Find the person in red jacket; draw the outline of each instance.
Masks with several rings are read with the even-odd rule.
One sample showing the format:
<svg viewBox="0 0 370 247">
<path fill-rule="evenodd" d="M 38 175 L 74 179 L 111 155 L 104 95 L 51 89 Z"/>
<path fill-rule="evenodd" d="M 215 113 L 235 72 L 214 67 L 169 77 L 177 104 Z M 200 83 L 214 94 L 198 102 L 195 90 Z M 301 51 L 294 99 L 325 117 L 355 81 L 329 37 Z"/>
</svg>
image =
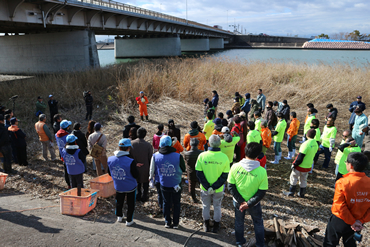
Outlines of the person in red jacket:
<svg viewBox="0 0 370 247">
<path fill-rule="evenodd" d="M 147 97 L 145 96 L 143 91 L 141 91 L 140 94 L 141 95 L 137 97 L 136 100 L 139 105 L 140 114 L 142 122 L 143 120 L 144 122 L 144 114 L 148 122 L 148 119 L 147 105 L 149 102 Z"/>
<path fill-rule="evenodd" d="M 345 247 L 357 246 L 354 237 L 355 232 L 360 232 L 363 228 L 363 224 L 370 221 L 370 178 L 363 172 L 368 165 L 368 159 L 363 153 L 353 152 L 348 155 L 346 163 L 346 167 L 349 173 L 345 175 L 336 182 L 335 191 L 332 208 L 332 214 L 327 225 L 323 246 L 326 247 L 337 246 L 341 237 Z"/>
</svg>

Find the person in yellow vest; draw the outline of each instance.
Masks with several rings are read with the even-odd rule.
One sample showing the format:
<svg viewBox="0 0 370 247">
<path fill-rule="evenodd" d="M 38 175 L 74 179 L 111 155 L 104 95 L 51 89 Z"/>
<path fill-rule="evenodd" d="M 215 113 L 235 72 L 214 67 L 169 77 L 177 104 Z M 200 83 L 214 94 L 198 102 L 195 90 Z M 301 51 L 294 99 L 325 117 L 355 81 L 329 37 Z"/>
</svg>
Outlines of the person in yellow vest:
<svg viewBox="0 0 370 247">
<path fill-rule="evenodd" d="M 352 136 L 352 134 L 351 130 L 345 130 L 342 134 L 342 140 L 339 147 L 338 148 L 334 163 L 336 164 L 335 174 L 337 177 L 338 171 L 338 169 L 340 161 L 343 155 L 343 153 L 339 148 L 342 144 L 346 143 L 346 139 L 351 136 Z"/>
<path fill-rule="evenodd" d="M 50 160 L 48 159 L 47 150 L 49 150 L 50 155 L 53 162 L 56 158 L 55 152 L 53 146 L 54 146 L 53 141 L 53 139 L 50 131 L 47 125 L 46 124 L 46 115 L 44 114 L 40 114 L 39 116 L 39 120 L 35 125 L 35 129 L 39 137 L 39 139 L 42 145 L 42 154 L 45 160 L 46 161 Z"/>
<path fill-rule="evenodd" d="M 275 160 L 270 162 L 272 164 L 279 164 L 279 162 L 282 156 L 281 143 L 283 140 L 287 124 L 282 113 L 278 113 L 278 123 L 275 129 L 272 133 L 273 138 L 274 142 Z"/>
<path fill-rule="evenodd" d="M 306 139 L 306 134 L 307 132 L 310 128 L 311 123 L 313 119 L 316 119 L 315 114 L 315 109 L 313 108 L 308 108 L 307 113 L 308 116 L 305 122 L 304 127 L 304 136 L 302 137 L 302 141 L 299 143 L 303 143 Z"/>
<path fill-rule="evenodd" d="M 328 168 L 331 157 L 331 154 L 335 144 L 335 139 L 337 131 L 336 127 L 334 126 L 334 122 L 332 118 L 328 118 L 328 120 L 325 126 L 324 127 L 323 132 L 321 138 L 321 144 L 317 153 L 314 160 L 316 164 L 320 154 L 324 153 L 325 157 L 324 164 L 323 162 L 322 168 Z"/>
<path fill-rule="evenodd" d="M 348 173 L 348 171 L 346 167 L 346 164 L 347 158 L 350 153 L 357 152 L 361 153 L 361 149 L 357 144 L 354 138 L 350 136 L 345 140 L 345 142 L 338 147 L 338 152 L 341 151 L 342 153 L 342 155 L 339 162 L 338 168 L 338 172 L 336 177 L 336 181 L 341 178 Z"/>
<path fill-rule="evenodd" d="M 261 132 L 261 121 L 265 120 L 261 117 L 261 113 L 260 111 L 256 111 L 255 113 L 254 111 L 255 125 L 255 129 Z"/>
</svg>

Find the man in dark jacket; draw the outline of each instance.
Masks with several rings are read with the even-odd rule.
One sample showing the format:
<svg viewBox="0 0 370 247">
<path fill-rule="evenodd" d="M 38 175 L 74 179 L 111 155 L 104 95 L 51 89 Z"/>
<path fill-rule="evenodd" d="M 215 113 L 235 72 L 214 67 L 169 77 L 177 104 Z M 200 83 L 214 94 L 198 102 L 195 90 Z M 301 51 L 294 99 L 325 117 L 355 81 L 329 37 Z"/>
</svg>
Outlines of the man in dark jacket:
<svg viewBox="0 0 370 247">
<path fill-rule="evenodd" d="M 135 117 L 131 115 L 127 118 L 127 120 L 129 123 L 128 125 L 124 126 L 123 134 L 123 138 L 129 138 L 129 133 L 130 129 L 134 127 L 138 129 L 141 127 L 135 123 Z"/>
<path fill-rule="evenodd" d="M 62 120 L 62 118 L 60 114 L 56 114 L 55 116 L 54 114 L 54 122 L 53 126 L 54 136 L 60 129 L 60 123 Z"/>
<path fill-rule="evenodd" d="M 196 197 L 195 191 L 196 185 L 198 181 L 196 174 L 195 167 L 197 159 L 200 153 L 204 152 L 198 149 L 199 141 L 198 139 L 194 138 L 190 140 L 190 144 L 191 148 L 190 150 L 185 152 L 184 157 L 186 162 L 186 166 L 188 182 L 189 192 L 191 196 L 194 203 L 198 203 L 199 202 L 197 198 Z"/>
<path fill-rule="evenodd" d="M 57 101 L 53 99 L 53 95 L 50 94 L 49 97 L 48 105 L 49 107 L 51 120 L 51 124 L 53 124 L 54 120 L 54 115 L 58 114 L 58 101 Z"/>
<path fill-rule="evenodd" d="M 87 111 L 85 120 L 91 120 L 92 116 L 93 104 L 93 98 L 91 94 L 91 91 L 87 91 L 86 95 L 84 95 L 85 103 L 86 105 L 86 109 Z"/>
<path fill-rule="evenodd" d="M 265 120 L 267 121 L 267 127 L 271 130 L 275 129 L 274 128 L 277 124 L 277 117 L 273 109 L 273 102 L 269 101 L 267 104 L 265 116 Z"/>
<path fill-rule="evenodd" d="M 171 137 L 176 137 L 178 141 L 181 141 L 181 133 L 179 128 L 176 128 L 175 124 L 173 119 L 170 119 L 168 122 L 168 129 L 165 134 L 170 136 Z"/>
<path fill-rule="evenodd" d="M 5 173 L 11 173 L 15 174 L 16 172 L 17 171 L 13 170 L 11 165 L 12 153 L 11 142 L 9 136 L 8 130 L 4 125 L 4 116 L 2 115 L 0 115 L 0 151 L 3 155 L 4 157 L 3 168 Z"/>
<path fill-rule="evenodd" d="M 332 118 L 333 120 L 334 121 L 335 121 L 337 116 L 338 112 L 337 108 L 334 108 L 332 104 L 329 104 L 325 107 L 328 109 L 328 113 L 325 120 L 326 122 L 328 118 Z"/>
<path fill-rule="evenodd" d="M 282 104 L 283 102 L 283 105 L 281 111 L 280 111 L 284 116 L 285 122 L 286 120 L 287 124 L 290 119 L 290 107 L 287 102 L 287 100 L 283 100 Z"/>
<path fill-rule="evenodd" d="M 27 146 L 25 138 L 26 138 L 26 134 L 18 127 L 18 119 L 14 117 L 10 120 L 11 125 L 8 129 L 11 139 L 12 145 L 16 150 L 18 164 L 22 166 L 27 166 L 29 165 L 27 159 L 27 150 L 26 148 Z"/>
<path fill-rule="evenodd" d="M 73 126 L 73 129 L 72 134 L 77 137 L 76 143 L 81 151 L 82 156 L 82 162 L 84 163 L 85 169 L 85 173 L 87 169 L 86 164 L 86 157 L 89 153 L 87 146 L 88 146 L 85 134 L 80 131 L 81 127 L 80 123 L 76 122 Z"/>
<path fill-rule="evenodd" d="M 219 96 L 216 90 L 214 90 L 213 89 L 212 94 L 213 97 L 211 101 L 213 106 L 214 106 L 215 110 L 215 115 L 217 111 L 218 102 L 219 100 Z"/>
</svg>

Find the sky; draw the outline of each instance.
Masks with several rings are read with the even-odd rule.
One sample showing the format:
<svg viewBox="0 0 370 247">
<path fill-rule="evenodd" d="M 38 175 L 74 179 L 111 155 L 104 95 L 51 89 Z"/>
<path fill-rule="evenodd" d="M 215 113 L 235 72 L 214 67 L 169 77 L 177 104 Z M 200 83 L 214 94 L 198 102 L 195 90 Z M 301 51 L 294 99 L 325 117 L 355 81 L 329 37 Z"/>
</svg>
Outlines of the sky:
<svg viewBox="0 0 370 247">
<path fill-rule="evenodd" d="M 267 0 L 251 1 L 233 0 L 229 1 L 221 0 L 164 0 L 142 1 L 131 0 L 127 2 L 120 0 L 115 1 L 128 4 L 148 9 L 179 17 L 186 18 L 186 8 L 188 13 L 188 19 L 194 21 L 210 25 L 221 25 L 223 29 L 233 31 L 233 27 L 227 25 L 239 25 L 239 32 L 243 26 L 243 32 L 256 34 L 263 33 L 270 35 L 309 37 L 321 34 L 321 33 L 330 34 L 342 32 L 351 32 L 354 30 L 358 30 L 362 33 L 370 34 L 370 0 Z"/>
</svg>

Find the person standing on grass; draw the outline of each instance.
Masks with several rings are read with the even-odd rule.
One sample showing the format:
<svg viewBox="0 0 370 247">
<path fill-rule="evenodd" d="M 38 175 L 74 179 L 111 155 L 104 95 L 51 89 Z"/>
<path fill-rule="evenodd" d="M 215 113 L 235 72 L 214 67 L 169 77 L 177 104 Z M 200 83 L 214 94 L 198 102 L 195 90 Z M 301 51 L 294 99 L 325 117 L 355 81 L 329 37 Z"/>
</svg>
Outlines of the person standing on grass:
<svg viewBox="0 0 370 247">
<path fill-rule="evenodd" d="M 307 115 L 304 126 L 304 136 L 302 137 L 302 141 L 299 143 L 303 143 L 306 139 L 306 135 L 307 131 L 311 128 L 311 123 L 313 119 L 316 119 L 315 114 L 316 116 L 315 109 L 313 108 L 308 108 L 307 113 Z"/>
<path fill-rule="evenodd" d="M 234 121 L 235 125 L 234 126 L 231 130 L 231 132 L 235 132 L 240 136 L 240 140 L 239 141 L 236 145 L 235 147 L 236 161 L 239 162 L 243 157 L 244 159 L 244 152 L 245 151 L 241 150 L 244 145 L 245 147 L 245 139 L 243 133 L 243 126 L 241 126 L 241 119 L 238 115 L 234 117 Z"/>
<path fill-rule="evenodd" d="M 211 101 L 214 108 L 214 114 L 216 114 L 219 100 L 219 96 L 216 90 L 213 90 L 212 93 L 212 97 L 213 97 Z"/>
<path fill-rule="evenodd" d="M 129 132 L 129 139 L 132 141 L 137 139 L 137 128 L 135 127 L 131 127 L 130 131 Z"/>
<path fill-rule="evenodd" d="M 129 138 L 129 132 L 132 127 L 134 127 L 138 129 L 141 127 L 135 123 L 135 117 L 131 115 L 127 118 L 127 120 L 129 124 L 125 126 L 124 127 L 123 134 L 123 138 Z"/>
<path fill-rule="evenodd" d="M 142 122 L 143 120 L 144 122 L 144 114 L 147 122 L 148 120 L 147 104 L 149 103 L 147 96 L 145 96 L 143 91 L 140 91 L 140 96 L 136 98 L 137 104 L 139 105 L 139 109 Z"/>
<path fill-rule="evenodd" d="M 39 120 L 35 125 L 35 129 L 39 137 L 39 141 L 41 142 L 42 146 L 42 154 L 45 161 L 49 161 L 47 154 L 48 149 L 50 154 L 52 162 L 56 159 L 54 148 L 53 139 L 49 129 L 46 124 L 46 115 L 44 114 L 40 114 L 39 116 Z"/>
<path fill-rule="evenodd" d="M 47 105 L 43 102 L 43 98 L 40 96 L 37 97 L 36 108 L 36 117 L 37 117 L 41 114 L 45 114 L 46 112 Z"/>
<path fill-rule="evenodd" d="M 324 164 L 323 162 L 322 168 L 328 168 L 331 157 L 331 154 L 335 144 L 335 140 L 337 131 L 336 126 L 335 128 L 334 123 L 333 119 L 329 118 L 325 126 L 324 127 L 323 132 L 321 138 L 321 145 L 319 146 L 319 150 L 316 155 L 314 160 L 316 164 L 320 154 L 324 153 L 325 157 Z"/>
<path fill-rule="evenodd" d="M 88 142 L 88 147 L 91 151 L 93 146 L 96 142 L 99 146 L 103 147 L 103 150 L 100 157 L 94 159 L 96 167 L 97 176 L 100 176 L 106 173 L 107 173 L 108 169 L 107 160 L 106 150 L 107 142 L 107 136 L 101 133 L 102 126 L 100 123 L 96 122 L 94 126 L 94 130 L 96 130 L 91 134 L 89 135 Z M 104 173 L 102 170 L 102 165 L 104 168 Z"/>
<path fill-rule="evenodd" d="M 253 142 L 257 143 L 262 144 L 262 140 L 261 133 L 257 130 L 255 128 L 255 123 L 253 121 L 249 121 L 247 124 L 248 129 L 247 142 L 247 143 L 251 143 Z"/>
<path fill-rule="evenodd" d="M 257 131 L 261 131 L 261 123 L 263 120 L 262 116 L 261 118 L 261 113 L 260 111 L 256 111 L 255 113 L 254 111 L 255 124 L 255 128 Z"/>
<path fill-rule="evenodd" d="M 262 89 L 258 89 L 257 102 L 259 106 L 259 111 L 262 113 L 264 113 L 265 108 L 266 96 L 262 93 Z"/>
<path fill-rule="evenodd" d="M 234 116 L 235 115 L 233 115 L 231 110 L 227 110 L 226 112 L 228 124 L 227 126 L 230 130 L 231 129 L 234 127 L 234 119 L 233 121 Z"/>
<path fill-rule="evenodd" d="M 22 166 L 27 166 L 29 165 L 27 159 L 27 150 L 26 135 L 18 126 L 18 119 L 14 117 L 10 120 L 11 125 L 8 129 L 11 139 L 12 145 L 16 150 L 18 164 Z"/>
<path fill-rule="evenodd" d="M 195 191 L 196 185 L 198 181 L 196 174 L 195 167 L 198 157 L 203 151 L 202 151 L 198 149 L 199 141 L 199 140 L 195 138 L 191 138 L 193 139 L 190 139 L 190 144 L 191 148 L 189 151 L 185 151 L 184 156 L 184 158 L 186 162 L 186 167 L 188 182 L 188 186 L 189 192 L 193 201 L 193 203 L 198 203 L 199 201 L 196 197 L 196 193 Z"/>
<path fill-rule="evenodd" d="M 244 237 L 244 224 L 246 211 L 250 214 L 253 222 L 256 240 L 256 247 L 264 247 L 264 228 L 262 216 L 262 211 L 260 202 L 265 195 L 268 188 L 268 179 L 266 170 L 261 166 L 259 161 L 256 160 L 261 153 L 262 149 L 260 144 L 254 143 L 248 143 L 245 149 L 246 158 L 237 163 L 232 166 L 228 176 L 228 189 L 233 197 L 233 202 L 235 213 L 235 233 L 236 243 L 239 247 L 246 243 L 246 239 Z"/>
<path fill-rule="evenodd" d="M 272 133 L 272 135 L 274 142 L 275 160 L 270 162 L 272 164 L 279 164 L 279 162 L 282 156 L 281 143 L 283 141 L 284 135 L 286 128 L 287 124 L 284 118 L 284 116 L 281 112 L 277 114 L 278 119 L 278 123 L 275 129 Z"/>
<path fill-rule="evenodd" d="M 141 126 L 137 131 L 138 139 L 131 142 L 130 157 L 136 160 L 138 173 L 137 182 L 138 183 L 136 200 L 139 201 L 145 202 L 148 200 L 149 184 L 149 173 L 150 163 L 153 153 L 153 149 L 150 143 L 144 140 L 145 136 L 146 138 L 147 130 Z"/>
<path fill-rule="evenodd" d="M 283 103 L 281 102 L 275 101 L 272 103 L 274 104 L 272 105 L 277 107 L 275 114 L 276 112 L 276 115 L 281 112 L 281 111 L 283 107 Z"/>
<path fill-rule="evenodd" d="M 355 122 L 356 114 L 354 111 L 356 108 L 361 107 L 363 112 L 366 108 L 366 105 L 362 102 L 362 98 L 361 96 L 357 96 L 357 100 L 351 103 L 350 107 L 349 108 L 350 113 L 351 111 L 351 115 L 349 121 L 349 129 L 352 130 Z"/>
<path fill-rule="evenodd" d="M 208 109 L 208 104 L 209 100 L 207 97 L 205 100 L 204 98 L 203 104 L 204 110 L 203 114 L 203 118 L 206 119 L 206 117 Z"/>
<path fill-rule="evenodd" d="M 300 122 L 296 117 L 296 112 L 291 112 L 290 117 L 290 125 L 287 131 L 287 136 L 288 134 L 287 141 L 287 145 L 289 150 L 288 155 L 287 157 L 283 157 L 288 160 L 295 158 L 296 147 L 295 145 L 299 128 L 300 124 Z"/>
<path fill-rule="evenodd" d="M 73 129 L 72 134 L 77 137 L 76 143 L 79 147 L 80 150 L 83 155 L 82 157 L 82 161 L 84 164 L 85 168 L 85 172 L 87 171 L 87 167 L 86 158 L 89 153 L 88 148 L 87 150 L 88 145 L 87 140 L 85 136 L 80 129 L 81 129 L 81 124 L 77 122 L 73 125 Z"/>
<path fill-rule="evenodd" d="M 60 129 L 60 123 L 62 120 L 62 118 L 60 114 L 55 114 L 53 118 L 54 118 L 53 128 L 54 136 Z"/>
<path fill-rule="evenodd" d="M 221 131 L 222 132 L 221 139 L 221 146 L 220 144 L 221 152 L 222 152 L 228 156 L 230 164 L 230 168 L 232 166 L 233 162 L 235 146 L 239 141 L 240 139 L 240 137 L 235 131 L 231 133 L 228 127 L 223 127 Z"/>
<path fill-rule="evenodd" d="M 221 112 L 218 113 L 218 118 L 222 119 L 221 120 L 221 122 L 222 126 L 226 126 L 227 127 L 228 126 L 228 122 L 227 119 L 224 118 L 224 114 Z"/>
<path fill-rule="evenodd" d="M 270 130 L 272 130 L 276 127 L 277 123 L 277 117 L 273 109 L 273 102 L 269 101 L 267 104 L 265 116 L 266 122 L 267 120 L 267 125 Z"/>
<path fill-rule="evenodd" d="M 176 137 L 178 141 L 181 141 L 181 132 L 179 128 L 176 128 L 173 118 L 172 120 L 171 118 L 168 122 L 168 128 L 165 134 L 170 136 L 171 137 Z"/>
<path fill-rule="evenodd" d="M 187 134 L 185 134 L 183 142 L 185 148 L 188 152 L 191 149 L 190 140 L 194 138 L 198 139 L 199 143 L 198 145 L 198 149 L 202 151 L 204 150 L 204 146 L 207 142 L 205 135 L 202 132 L 201 134 L 200 128 L 197 122 L 196 121 L 192 121 L 190 125 L 191 129 Z"/>
<path fill-rule="evenodd" d="M 222 122 L 220 118 L 217 118 L 213 120 L 214 126 L 214 131 L 213 129 L 212 134 L 217 135 L 223 134 L 222 133 L 221 131 L 223 127 Z"/>
<path fill-rule="evenodd" d="M 343 153 L 339 148 L 342 144 L 346 143 L 346 140 L 347 138 L 352 136 L 352 132 L 349 130 L 345 130 L 342 134 L 342 139 L 340 144 L 339 145 L 335 159 L 334 163 L 336 164 L 335 174 L 337 177 L 339 165 L 341 159 L 343 155 Z"/>
<path fill-rule="evenodd" d="M 290 118 L 290 107 L 287 102 L 287 100 L 283 100 L 282 105 L 281 111 L 280 111 L 283 115 L 286 122 L 288 123 L 288 122 Z"/>
<path fill-rule="evenodd" d="M 298 196 L 304 198 L 306 192 L 308 172 L 311 171 L 312 167 L 313 160 L 318 150 L 318 146 L 316 141 L 314 139 L 316 132 L 314 129 L 310 129 L 307 133 L 307 140 L 300 146 L 299 153 L 297 157 L 294 161 L 292 165 L 292 171 L 290 177 L 290 185 L 289 192 L 284 194 L 290 196 L 294 196 L 296 189 L 297 184 L 299 180 L 300 190 Z"/>
<path fill-rule="evenodd" d="M 354 112 L 356 115 L 353 128 L 352 131 L 352 136 L 356 141 L 357 145 L 361 148 L 362 148 L 363 142 L 365 136 L 365 132 L 366 134 L 368 130 L 368 119 L 364 113 L 363 112 L 363 106 L 358 106 L 354 111 Z"/>
<path fill-rule="evenodd" d="M 163 136 L 164 125 L 163 124 L 159 124 L 157 127 L 157 131 L 156 134 L 154 134 L 152 142 L 152 145 L 154 149 L 154 153 L 158 151 L 161 137 Z"/>
<path fill-rule="evenodd" d="M 245 95 L 245 99 L 246 98 L 244 103 L 241 107 L 241 110 L 246 113 L 246 117 L 248 121 L 247 115 L 248 117 L 248 114 L 250 111 L 251 106 L 250 101 L 250 93 L 246 93 Z"/>
<path fill-rule="evenodd" d="M 165 219 L 165 227 L 170 228 L 173 220 L 173 228 L 177 230 L 179 226 L 179 222 L 181 207 L 181 196 L 182 186 L 181 188 L 182 173 L 186 171 L 184 159 L 181 154 L 176 153 L 176 149 L 171 146 L 172 144 L 171 137 L 167 136 L 163 136 L 160 140 L 159 151 L 152 156 L 150 170 L 150 180 L 152 179 L 156 171 L 160 183 L 160 187 L 163 197 L 163 212 Z M 173 214 L 173 219 L 171 217 L 171 209 Z"/>
<path fill-rule="evenodd" d="M 177 153 L 180 153 L 184 151 L 184 149 L 180 142 L 178 141 L 176 137 L 171 137 L 172 143 L 172 147 L 174 147 L 175 148 Z"/>
<path fill-rule="evenodd" d="M 339 146 L 338 147 L 338 152 L 340 151 L 342 154 L 339 163 L 338 168 L 338 172 L 336 175 L 336 181 L 341 178 L 346 174 L 348 173 L 345 162 L 347 161 L 347 158 L 350 153 L 358 152 L 360 153 L 361 152 L 361 148 L 357 145 L 355 140 L 350 136 L 348 136 L 344 143 Z"/>
<path fill-rule="evenodd" d="M 239 92 L 235 92 L 235 97 L 239 98 L 240 109 L 244 104 L 245 102 L 245 98 L 244 100 L 243 96 L 240 95 Z"/>
<path fill-rule="evenodd" d="M 334 109 L 333 104 L 329 104 L 325 107 L 328 109 L 328 113 L 325 119 L 327 121 L 328 118 L 332 118 L 335 121 L 337 117 L 338 113 L 337 107 L 336 109 L 335 107 Z"/>
<path fill-rule="evenodd" d="M 249 114 L 249 120 L 254 122 L 255 120 L 254 116 L 254 112 L 258 111 L 260 110 L 260 106 L 259 105 L 255 99 L 252 99 L 251 102 L 251 108 Z"/>
<path fill-rule="evenodd" d="M 226 182 L 230 168 L 230 164 L 229 159 L 226 154 L 222 153 L 220 148 L 221 142 L 221 138 L 217 135 L 211 135 L 209 139 L 209 144 L 210 146 L 208 151 L 200 154 L 197 160 L 195 169 L 201 188 L 201 195 L 203 210 L 202 209 L 204 223 L 203 228 L 205 232 L 210 231 L 209 227 L 210 214 L 211 200 L 213 200 L 214 214 L 214 220 L 213 233 L 217 233 L 220 227 L 221 215 L 221 205 L 224 194 L 224 183 Z"/>
<path fill-rule="evenodd" d="M 93 105 L 93 98 L 91 94 L 91 91 L 87 91 L 86 95 L 84 95 L 84 97 L 86 108 L 87 113 L 86 114 L 85 120 L 90 120 L 92 119 Z"/>
<path fill-rule="evenodd" d="M 356 242 L 353 237 L 355 232 L 360 232 L 363 228 L 363 224 L 370 221 L 370 179 L 363 171 L 365 170 L 369 163 L 367 158 L 363 153 L 349 153 L 346 163 L 346 169 L 349 172 L 336 182 L 332 208 L 331 209 L 332 214 L 327 225 L 323 245 L 325 247 L 334 247 L 338 245 L 341 238 L 342 238 L 345 247 L 349 247 L 356 246 Z"/>
<path fill-rule="evenodd" d="M 0 114 L 0 151 L 3 155 L 3 166 L 4 172 L 9 174 L 10 173 L 14 174 L 17 172 L 16 171 L 12 169 L 12 153 L 11 142 L 8 131 L 8 128 L 5 127 L 4 122 L 4 115 Z"/>
<path fill-rule="evenodd" d="M 215 127 L 215 125 L 212 120 L 213 118 L 213 114 L 212 112 L 208 112 L 207 115 L 207 122 L 204 126 L 203 130 L 203 134 L 205 135 L 207 142 L 204 146 L 204 150 L 207 151 L 208 147 L 208 142 L 209 138 L 212 134 L 213 131 Z"/>
<path fill-rule="evenodd" d="M 240 113 L 240 106 L 239 99 L 240 98 L 236 97 L 234 98 L 234 102 L 231 108 L 232 113 L 235 115 Z"/>
<path fill-rule="evenodd" d="M 119 140 L 119 150 L 114 152 L 114 156 L 109 157 L 108 162 L 111 177 L 112 177 L 115 190 L 116 190 L 116 210 L 117 222 L 122 222 L 123 214 L 122 210 L 124 205 L 125 197 L 127 202 L 127 215 L 126 226 L 130 226 L 134 223 L 133 219 L 135 207 L 135 202 L 137 182 L 136 180 L 138 176 L 137 165 L 136 161 L 129 157 L 131 146 L 131 141 L 126 138 Z"/>
<path fill-rule="evenodd" d="M 264 120 L 260 123 L 261 129 L 261 133 L 262 143 L 262 152 L 265 156 L 267 150 L 270 148 L 272 140 L 272 134 L 270 130 L 267 126 L 267 122 L 268 121 Z M 253 138 L 251 135 L 251 139 Z M 258 141 L 257 139 L 255 142 Z M 253 142 L 252 140 L 251 142 Z"/>
<path fill-rule="evenodd" d="M 54 100 L 53 95 L 50 94 L 49 97 L 48 105 L 49 107 L 51 120 L 51 124 L 53 125 L 54 119 L 54 115 L 58 114 L 58 101 Z"/>
</svg>

